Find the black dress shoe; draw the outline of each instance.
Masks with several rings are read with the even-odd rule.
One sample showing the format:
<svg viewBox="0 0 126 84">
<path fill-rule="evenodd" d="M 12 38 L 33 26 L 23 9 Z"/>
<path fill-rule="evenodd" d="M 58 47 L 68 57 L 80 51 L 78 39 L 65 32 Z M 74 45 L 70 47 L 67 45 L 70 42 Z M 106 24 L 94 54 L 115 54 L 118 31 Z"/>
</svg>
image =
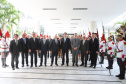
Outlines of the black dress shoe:
<svg viewBox="0 0 126 84">
<path fill-rule="evenodd" d="M 84 66 L 87 67 L 87 65 Z"/>
<path fill-rule="evenodd" d="M 21 66 L 24 67 L 24 65 Z"/>
<path fill-rule="evenodd" d="M 12 68 L 12 70 L 15 70 L 15 68 Z"/>
<path fill-rule="evenodd" d="M 74 62 L 73 65 L 71 66 L 74 66 Z"/>
<path fill-rule="evenodd" d="M 75 65 L 78 67 L 78 64 Z"/>
<path fill-rule="evenodd" d="M 19 69 L 19 67 L 16 67 L 16 69 Z"/>
<path fill-rule="evenodd" d="M 62 67 L 64 64 L 61 64 Z"/>
<path fill-rule="evenodd" d="M 120 73 L 119 75 L 116 75 L 116 77 L 120 77 Z"/>
<path fill-rule="evenodd" d="M 69 66 L 69 64 L 66 65 Z"/>
<path fill-rule="evenodd" d="M 40 68 L 42 65 L 39 65 Z"/>
<path fill-rule="evenodd" d="M 92 65 L 88 67 L 94 67 Z"/>
<path fill-rule="evenodd" d="M 103 64 L 103 62 L 98 63 L 101 64 Z"/>
<path fill-rule="evenodd" d="M 27 68 L 29 66 L 27 63 Z"/>
<path fill-rule="evenodd" d="M 58 66 L 58 64 L 55 65 Z"/>
<path fill-rule="evenodd" d="M 52 66 L 54 64 L 49 65 Z"/>
<path fill-rule="evenodd" d="M 34 66 L 37 67 L 37 65 Z"/>
<path fill-rule="evenodd" d="M 45 63 L 45 68 L 47 66 Z"/>
<path fill-rule="evenodd" d="M 121 80 L 125 79 L 125 77 L 119 77 L 120 81 Z"/>
<path fill-rule="evenodd" d="M 111 67 L 105 67 L 108 69 L 114 69 Z"/>
<path fill-rule="evenodd" d="M 30 66 L 31 69 L 33 66 Z"/>
<path fill-rule="evenodd" d="M 92 67 L 95 69 L 96 67 L 97 66 Z"/>
<path fill-rule="evenodd" d="M 10 66 L 6 64 L 5 66 L 8 67 Z"/>
<path fill-rule="evenodd" d="M 79 65 L 81 66 L 85 65 L 83 64 Z"/>
</svg>

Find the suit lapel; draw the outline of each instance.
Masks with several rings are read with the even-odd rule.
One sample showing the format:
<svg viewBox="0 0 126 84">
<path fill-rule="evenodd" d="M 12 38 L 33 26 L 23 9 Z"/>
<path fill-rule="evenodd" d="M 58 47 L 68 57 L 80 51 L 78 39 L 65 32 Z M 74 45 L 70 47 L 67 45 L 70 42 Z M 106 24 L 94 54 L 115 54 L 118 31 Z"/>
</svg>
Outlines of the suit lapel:
<svg viewBox="0 0 126 84">
<path fill-rule="evenodd" d="M 14 44 L 16 47 L 16 43 L 14 39 Z"/>
</svg>

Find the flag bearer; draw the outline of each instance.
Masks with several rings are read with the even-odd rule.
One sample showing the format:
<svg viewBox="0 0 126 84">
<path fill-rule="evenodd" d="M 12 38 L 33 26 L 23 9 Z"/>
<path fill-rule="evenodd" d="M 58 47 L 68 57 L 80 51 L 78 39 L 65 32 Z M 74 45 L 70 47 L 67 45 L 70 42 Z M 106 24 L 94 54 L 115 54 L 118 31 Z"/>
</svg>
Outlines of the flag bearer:
<svg viewBox="0 0 126 84">
<path fill-rule="evenodd" d="M 114 43 L 111 35 L 108 39 L 109 40 L 107 44 L 107 53 L 108 63 L 108 67 L 105 68 L 109 69 L 113 69 L 113 65 L 114 57 L 116 46 L 115 45 L 115 41 Z"/>
<path fill-rule="evenodd" d="M 105 49 L 105 42 L 101 36 L 101 39 L 99 47 L 100 51 L 100 55 L 101 61 L 98 63 L 103 64 L 104 63 L 104 59 Z"/>
<path fill-rule="evenodd" d="M 1 38 L 1 58 L 2 62 L 1 60 L 2 64 L 3 69 L 4 68 L 8 67 L 8 65 L 6 63 L 6 59 L 9 53 L 9 39 L 6 38 L 6 36 L 3 36 L 2 40 Z"/>
<path fill-rule="evenodd" d="M 116 47 L 117 49 L 117 63 L 119 67 L 120 72 L 119 75 L 117 75 L 115 76 L 120 78 L 118 79 L 122 79 L 120 80 L 125 79 L 125 65 L 126 51 L 126 41 L 123 40 L 123 35 L 124 37 L 123 33 L 119 33 L 118 36 L 118 40 L 119 40 Z"/>
</svg>

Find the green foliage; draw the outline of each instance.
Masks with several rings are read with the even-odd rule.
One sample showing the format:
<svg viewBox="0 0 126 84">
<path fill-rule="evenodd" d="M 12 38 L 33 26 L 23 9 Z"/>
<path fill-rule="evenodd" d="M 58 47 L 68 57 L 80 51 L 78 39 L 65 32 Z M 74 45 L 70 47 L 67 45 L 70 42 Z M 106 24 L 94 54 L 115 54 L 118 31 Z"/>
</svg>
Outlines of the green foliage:
<svg viewBox="0 0 126 84">
<path fill-rule="evenodd" d="M 115 57 L 116 59 L 117 50 L 115 49 L 114 59 Z"/>
<path fill-rule="evenodd" d="M 18 24 L 20 20 L 20 14 L 24 14 L 18 10 L 10 3 L 5 0 L 0 0 L 0 24 L 3 26 L 0 27 L 3 31 L 5 27 L 7 27 L 10 33 L 12 30 L 14 25 L 18 26 Z"/>
<path fill-rule="evenodd" d="M 117 22 L 112 26 L 114 27 L 119 24 L 119 25 L 124 26 L 126 27 L 126 20 L 125 20 L 121 22 Z"/>
</svg>

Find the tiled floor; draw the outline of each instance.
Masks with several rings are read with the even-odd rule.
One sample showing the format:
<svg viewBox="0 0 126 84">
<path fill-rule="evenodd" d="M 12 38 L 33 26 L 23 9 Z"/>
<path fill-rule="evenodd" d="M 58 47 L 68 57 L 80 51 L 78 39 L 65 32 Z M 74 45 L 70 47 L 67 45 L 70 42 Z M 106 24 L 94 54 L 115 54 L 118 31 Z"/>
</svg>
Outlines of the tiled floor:
<svg viewBox="0 0 126 84">
<path fill-rule="evenodd" d="M 50 63 L 50 59 L 48 59 L 47 67 L 44 66 L 35 68 L 35 67 L 32 68 L 24 66 L 26 67 L 22 68 L 21 65 L 21 58 L 19 58 L 19 68 L 21 69 L 17 70 L 17 69 L 13 71 L 9 65 L 9 67 L 4 69 L 0 67 L 0 84 L 126 84 L 126 79 L 124 80 L 120 80 L 114 76 L 118 74 L 118 67 L 116 61 L 114 63 L 114 69 L 110 71 L 112 75 L 110 76 L 109 72 L 105 67 L 108 65 L 107 61 L 106 59 L 104 65 L 100 66 L 102 65 L 98 64 L 96 69 L 91 68 L 87 67 L 78 67 L 72 66 L 71 53 L 70 55 L 70 62 L 69 67 L 65 66 L 67 65 L 61 66 L 61 58 L 58 59 L 58 62 L 59 66 L 57 66 L 53 65 L 51 68 Z M 11 61 L 11 56 L 9 55 L 6 63 L 10 65 Z M 88 67 L 90 63 L 88 61 Z M 79 59 L 79 64 L 81 63 Z M 38 61 L 38 66 L 40 62 Z M 39 60 L 39 58 L 37 59 Z M 1 65 L 1 61 L 0 63 Z M 30 59 L 30 56 L 29 57 Z"/>
</svg>

